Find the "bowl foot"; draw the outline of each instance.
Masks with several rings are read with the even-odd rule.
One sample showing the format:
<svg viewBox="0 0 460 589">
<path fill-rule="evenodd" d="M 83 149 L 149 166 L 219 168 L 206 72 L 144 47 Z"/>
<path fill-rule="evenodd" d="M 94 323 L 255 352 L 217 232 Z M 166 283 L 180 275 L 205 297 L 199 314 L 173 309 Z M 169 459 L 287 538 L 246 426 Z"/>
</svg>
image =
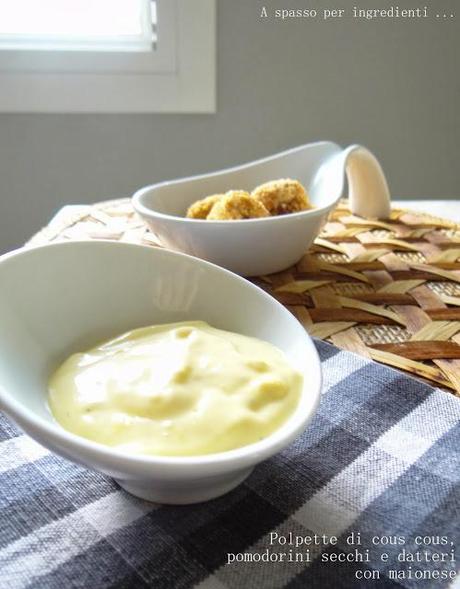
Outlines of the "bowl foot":
<svg viewBox="0 0 460 589">
<path fill-rule="evenodd" d="M 116 479 L 116 482 L 127 492 L 139 498 L 156 503 L 163 504 L 183 505 L 197 503 L 207 501 L 218 497 L 232 490 L 246 479 L 252 471 L 253 467 L 251 468 L 223 475 L 192 480 L 159 482 L 155 481 L 122 480 Z"/>
</svg>

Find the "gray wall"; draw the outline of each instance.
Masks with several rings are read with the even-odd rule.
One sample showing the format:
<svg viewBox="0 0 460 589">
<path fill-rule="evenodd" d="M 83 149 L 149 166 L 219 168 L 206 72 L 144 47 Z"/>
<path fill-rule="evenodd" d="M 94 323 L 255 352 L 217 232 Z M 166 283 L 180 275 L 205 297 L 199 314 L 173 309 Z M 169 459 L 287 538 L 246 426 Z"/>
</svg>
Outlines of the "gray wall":
<svg viewBox="0 0 460 589">
<path fill-rule="evenodd" d="M 394 196 L 413 198 L 454 198 L 459 196 L 458 150 L 460 85 L 458 72 L 459 18 L 388 22 L 356 22 L 349 18 L 335 22 L 283 21 L 259 18 L 260 7 L 351 6 L 344 0 L 310 2 L 223 0 L 218 1 L 218 112 L 214 115 L 86 115 L 0 114 L 0 251 L 17 246 L 45 223 L 65 203 L 84 203 L 129 195 L 138 187 L 159 180 L 198 173 L 260 157 L 291 146 L 320 139 L 331 139 L 343 144 L 358 142 L 369 146 L 382 162 Z M 455 10 L 455 0 L 436 1 L 437 10 Z M 401 0 L 396 4 L 409 7 L 415 3 Z M 373 5 L 382 7 L 391 3 L 380 0 Z M 361 5 L 368 6 L 372 3 L 362 0 Z"/>
</svg>

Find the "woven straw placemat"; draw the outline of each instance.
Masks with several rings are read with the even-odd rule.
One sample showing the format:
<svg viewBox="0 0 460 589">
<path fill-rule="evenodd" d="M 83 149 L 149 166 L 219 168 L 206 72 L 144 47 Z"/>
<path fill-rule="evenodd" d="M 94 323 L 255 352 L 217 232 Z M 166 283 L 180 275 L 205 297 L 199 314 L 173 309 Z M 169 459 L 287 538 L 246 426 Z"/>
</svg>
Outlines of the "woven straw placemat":
<svg viewBox="0 0 460 589">
<path fill-rule="evenodd" d="M 390 219 L 385 221 L 370 221 L 351 215 L 344 200 L 331 214 L 320 235 L 298 264 L 283 272 L 251 279 L 290 309 L 311 335 L 329 341 L 338 346 L 407 372 L 460 395 L 460 225 L 446 220 L 404 210 L 393 210 Z M 129 198 L 95 204 L 63 216 L 34 236 L 27 245 L 37 245 L 51 241 L 74 239 L 109 239 L 158 246 L 156 239 L 132 209 Z"/>
</svg>

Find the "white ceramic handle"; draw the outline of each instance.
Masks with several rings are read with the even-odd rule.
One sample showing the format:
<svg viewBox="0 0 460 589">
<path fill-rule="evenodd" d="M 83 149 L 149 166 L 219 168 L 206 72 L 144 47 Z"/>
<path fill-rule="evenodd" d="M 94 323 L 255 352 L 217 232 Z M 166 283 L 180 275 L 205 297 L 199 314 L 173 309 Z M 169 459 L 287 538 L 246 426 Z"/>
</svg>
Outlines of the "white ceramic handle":
<svg viewBox="0 0 460 589">
<path fill-rule="evenodd" d="M 385 219 L 390 216 L 391 207 L 389 190 L 385 175 L 380 164 L 375 156 L 367 149 L 359 145 L 352 145 L 343 151 L 345 173 L 348 181 L 349 205 L 352 213 L 365 218 Z"/>
</svg>

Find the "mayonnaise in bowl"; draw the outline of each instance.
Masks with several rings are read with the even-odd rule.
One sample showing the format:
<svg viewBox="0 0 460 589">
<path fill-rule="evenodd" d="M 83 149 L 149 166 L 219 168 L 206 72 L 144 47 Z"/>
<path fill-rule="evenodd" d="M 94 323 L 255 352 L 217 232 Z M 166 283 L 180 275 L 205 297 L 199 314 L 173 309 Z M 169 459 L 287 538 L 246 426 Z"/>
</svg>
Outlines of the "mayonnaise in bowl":
<svg viewBox="0 0 460 589">
<path fill-rule="evenodd" d="M 214 328 L 200 320 L 151 326 L 130 331 L 82 353 L 73 354 L 53 373 L 49 381 L 49 403 L 53 416 L 65 429 L 96 442 L 130 453 L 164 456 L 193 456 L 221 452 L 245 446 L 264 439 L 283 425 L 297 408 L 303 384 L 302 376 L 291 366 L 283 352 L 271 344 L 258 339 Z"/>
</svg>

